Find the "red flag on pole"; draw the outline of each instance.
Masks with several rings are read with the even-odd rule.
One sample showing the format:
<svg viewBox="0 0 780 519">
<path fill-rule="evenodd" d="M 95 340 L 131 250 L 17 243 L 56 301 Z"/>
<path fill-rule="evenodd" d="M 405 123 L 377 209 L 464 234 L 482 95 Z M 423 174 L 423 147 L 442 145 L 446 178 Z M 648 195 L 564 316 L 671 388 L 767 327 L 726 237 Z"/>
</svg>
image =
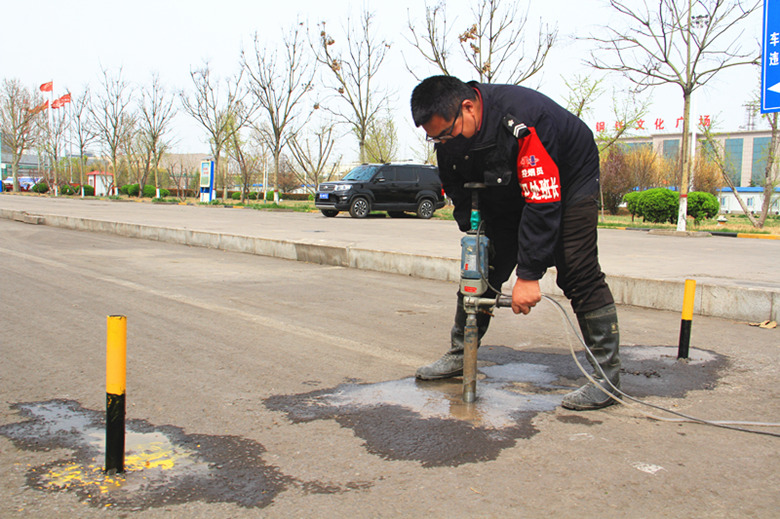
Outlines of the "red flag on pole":
<svg viewBox="0 0 780 519">
<path fill-rule="evenodd" d="M 71 95 L 72 94 L 68 93 L 59 98 L 59 99 L 62 103 L 63 104 L 70 102 L 71 102 Z"/>
<path fill-rule="evenodd" d="M 51 81 L 46 83 L 45 83 L 40 86 L 40 90 L 44 92 L 51 92 L 53 89 L 53 82 Z"/>
<path fill-rule="evenodd" d="M 64 102 L 63 102 L 61 98 L 58 98 L 51 103 L 51 107 L 52 109 L 56 109 L 61 107 L 66 103 Z"/>
</svg>

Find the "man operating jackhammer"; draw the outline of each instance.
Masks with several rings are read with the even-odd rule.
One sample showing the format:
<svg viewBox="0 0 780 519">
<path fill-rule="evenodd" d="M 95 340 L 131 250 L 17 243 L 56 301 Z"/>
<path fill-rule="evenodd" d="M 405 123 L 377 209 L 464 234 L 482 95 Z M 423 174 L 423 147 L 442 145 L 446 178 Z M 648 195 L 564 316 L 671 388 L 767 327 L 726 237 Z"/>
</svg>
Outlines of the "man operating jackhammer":
<svg viewBox="0 0 780 519">
<path fill-rule="evenodd" d="M 521 86 L 467 83 L 450 76 L 435 76 L 423 80 L 412 92 L 411 109 L 415 126 L 424 128 L 428 140 L 435 144 L 441 180 L 445 191 L 454 204 L 454 218 L 463 232 L 470 228 L 471 194 L 464 184 L 477 183 L 486 185 L 479 193 L 479 205 L 485 231 L 491 245 L 489 281 L 490 288 L 484 297 L 493 297 L 515 268 L 517 280 L 512 290 L 512 309 L 515 314 L 528 314 L 541 299 L 539 280 L 550 265 L 557 268 L 557 283 L 571 303 L 586 343 L 593 354 L 594 379 L 604 388 L 611 389 L 603 377 L 619 388 L 619 330 L 614 300 L 598 261 L 597 234 L 599 179 L 599 157 L 593 134 L 584 122 L 539 92 Z M 466 315 L 459 292 L 450 348 L 438 361 L 417 370 L 416 377 L 422 380 L 434 380 L 462 375 L 464 359 L 464 330 Z M 601 409 L 616 402 L 592 383 L 563 396 L 562 407 L 575 410 Z M 477 321 L 479 339 L 487 330 L 491 316 L 480 312 Z"/>
</svg>

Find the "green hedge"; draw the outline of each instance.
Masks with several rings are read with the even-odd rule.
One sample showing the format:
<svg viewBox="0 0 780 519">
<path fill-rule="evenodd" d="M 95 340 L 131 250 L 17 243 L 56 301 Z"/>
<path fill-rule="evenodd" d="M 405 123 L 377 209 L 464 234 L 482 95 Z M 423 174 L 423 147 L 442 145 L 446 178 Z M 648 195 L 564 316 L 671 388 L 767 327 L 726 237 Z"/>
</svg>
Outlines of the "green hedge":
<svg viewBox="0 0 780 519">
<path fill-rule="evenodd" d="M 639 209 L 644 220 L 655 223 L 676 223 L 679 207 L 679 196 L 676 192 L 666 188 L 653 188 L 642 192 L 638 200 Z"/>
<path fill-rule="evenodd" d="M 49 187 L 47 183 L 45 182 L 37 182 L 31 189 L 33 192 L 38 193 L 45 193 L 49 191 Z"/>
<path fill-rule="evenodd" d="M 688 194 L 687 207 L 687 215 L 693 217 L 697 226 L 702 220 L 715 217 L 719 212 L 720 208 L 720 204 L 717 197 L 707 192 L 692 192 Z"/>
<path fill-rule="evenodd" d="M 119 193 L 132 197 L 137 197 L 139 194 L 139 184 L 132 184 L 128 185 L 120 186 Z M 156 188 L 152 185 L 144 185 L 143 190 L 143 196 L 146 197 L 152 198 L 156 197 Z M 163 198 L 170 196 L 170 191 L 161 187 L 160 192 L 160 197 Z"/>
<path fill-rule="evenodd" d="M 641 196 L 641 192 L 637 191 L 633 191 L 628 193 L 623 196 L 623 200 L 626 204 L 627 209 L 632 217 L 632 221 L 635 216 L 641 216 L 639 205 L 639 200 Z"/>
<path fill-rule="evenodd" d="M 77 184 L 71 185 L 65 184 L 62 188 L 62 194 L 69 195 L 81 195 L 81 190 L 82 186 Z M 95 190 L 93 186 L 87 185 L 83 185 L 84 191 L 84 196 L 94 196 Z"/>
<path fill-rule="evenodd" d="M 632 216 L 640 216 L 646 221 L 656 223 L 676 223 L 679 211 L 679 193 L 665 188 L 653 188 L 645 191 L 628 193 L 622 198 L 626 203 L 627 209 Z M 703 219 L 715 217 L 719 213 L 720 205 L 718 199 L 714 195 L 704 192 L 690 192 L 687 199 L 687 215 L 693 217 L 696 224 L 700 223 Z"/>
<path fill-rule="evenodd" d="M 306 193 L 286 193 L 282 195 L 281 194 L 281 198 L 288 200 L 309 201 L 314 199 L 312 194 Z"/>
<path fill-rule="evenodd" d="M 157 188 L 152 185 L 144 185 L 143 192 L 143 197 L 155 198 L 157 194 Z M 170 191 L 164 188 L 160 188 L 160 198 L 165 198 L 170 195 Z"/>
<path fill-rule="evenodd" d="M 133 184 L 131 185 L 124 185 L 119 188 L 119 193 L 129 196 L 138 196 L 139 192 L 139 184 Z"/>
</svg>

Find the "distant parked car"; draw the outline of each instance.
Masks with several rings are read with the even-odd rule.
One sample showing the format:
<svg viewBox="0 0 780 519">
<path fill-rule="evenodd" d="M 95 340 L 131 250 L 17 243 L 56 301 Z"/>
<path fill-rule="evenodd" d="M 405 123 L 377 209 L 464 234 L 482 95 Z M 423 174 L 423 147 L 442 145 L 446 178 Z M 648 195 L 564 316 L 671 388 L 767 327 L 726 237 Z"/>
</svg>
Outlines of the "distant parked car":
<svg viewBox="0 0 780 519">
<path fill-rule="evenodd" d="M 416 212 L 419 217 L 425 219 L 431 218 L 435 211 L 443 207 L 446 201 L 436 166 L 431 165 L 391 163 L 387 164 L 364 164 L 353 169 L 339 181 L 325 182 L 319 185 L 315 198 L 315 205 L 326 217 L 334 217 L 341 211 L 348 211 L 353 218 L 364 218 L 372 211 L 387 211 L 391 217 L 402 216 L 405 211 Z"/>
<path fill-rule="evenodd" d="M 40 179 L 33 177 L 26 176 L 24 177 L 18 177 L 19 185 L 21 191 L 27 191 L 31 190 L 34 185 L 39 182 Z M 8 177 L 2 181 L 4 191 L 13 191 L 13 177 Z"/>
</svg>

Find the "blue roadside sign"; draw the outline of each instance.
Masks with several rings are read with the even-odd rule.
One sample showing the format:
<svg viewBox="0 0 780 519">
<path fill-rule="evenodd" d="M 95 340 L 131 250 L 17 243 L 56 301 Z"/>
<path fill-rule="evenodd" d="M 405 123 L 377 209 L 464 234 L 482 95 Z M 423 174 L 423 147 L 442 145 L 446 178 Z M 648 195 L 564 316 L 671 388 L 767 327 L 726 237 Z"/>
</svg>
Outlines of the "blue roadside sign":
<svg viewBox="0 0 780 519">
<path fill-rule="evenodd" d="M 764 0 L 763 27 L 762 54 L 762 80 L 761 103 L 761 112 L 766 113 L 780 111 L 780 0 Z"/>
</svg>

